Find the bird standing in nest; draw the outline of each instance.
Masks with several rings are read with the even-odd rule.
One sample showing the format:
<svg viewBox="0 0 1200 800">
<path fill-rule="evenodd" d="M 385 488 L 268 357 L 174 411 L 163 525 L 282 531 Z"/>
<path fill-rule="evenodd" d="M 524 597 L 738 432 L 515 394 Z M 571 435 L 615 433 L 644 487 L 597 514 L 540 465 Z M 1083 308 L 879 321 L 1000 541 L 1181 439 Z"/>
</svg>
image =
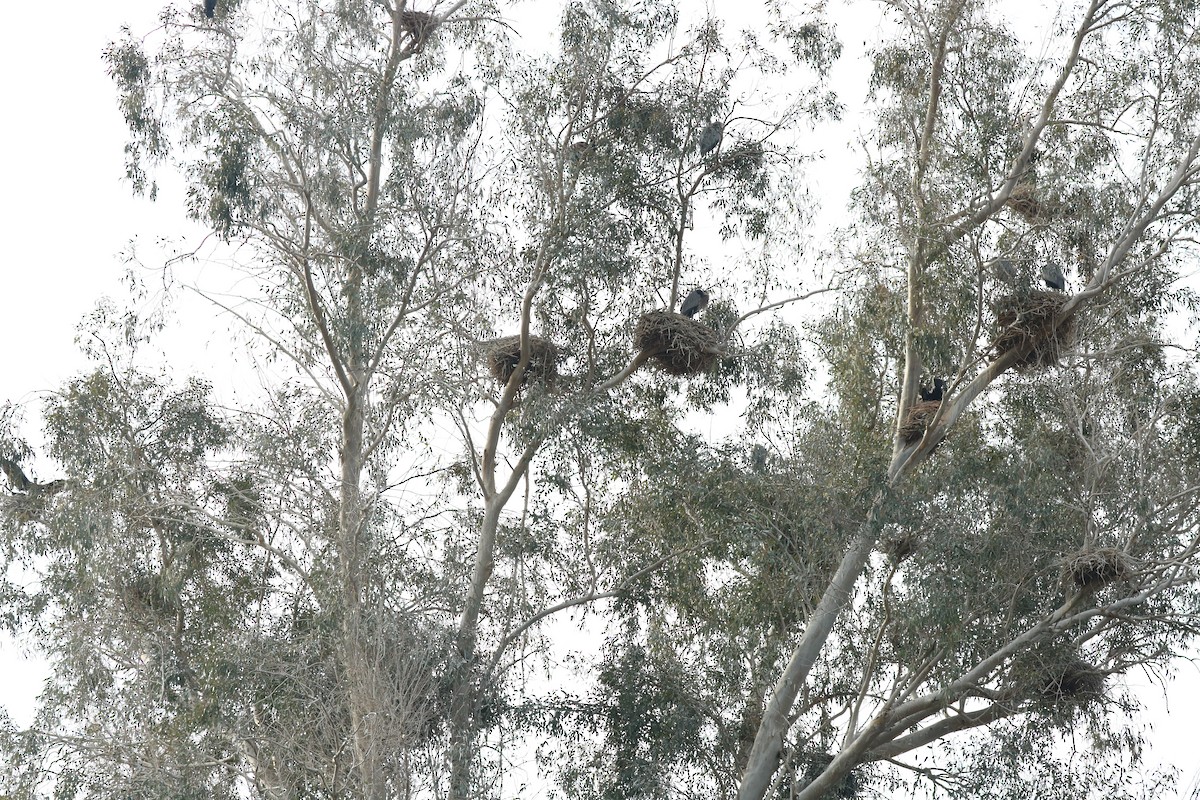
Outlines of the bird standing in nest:
<svg viewBox="0 0 1200 800">
<path fill-rule="evenodd" d="M 721 141 L 723 134 L 723 124 L 717 120 L 707 125 L 702 131 L 699 138 L 699 150 L 702 157 L 717 148 Z"/>
<path fill-rule="evenodd" d="M 1041 270 L 1041 276 L 1046 285 L 1050 289 L 1060 291 L 1065 291 L 1065 278 L 1061 267 L 1056 263 L 1051 261 L 1044 264 Z"/>
<path fill-rule="evenodd" d="M 692 318 L 709 304 L 709 295 L 705 290 L 697 288 L 690 292 L 683 301 L 680 308 L 680 313 L 688 318 Z"/>
<path fill-rule="evenodd" d="M 934 388 L 930 391 L 923 383 L 919 388 L 920 397 L 923 402 L 941 402 L 943 398 L 946 387 L 946 382 L 940 378 L 934 378 Z"/>
</svg>

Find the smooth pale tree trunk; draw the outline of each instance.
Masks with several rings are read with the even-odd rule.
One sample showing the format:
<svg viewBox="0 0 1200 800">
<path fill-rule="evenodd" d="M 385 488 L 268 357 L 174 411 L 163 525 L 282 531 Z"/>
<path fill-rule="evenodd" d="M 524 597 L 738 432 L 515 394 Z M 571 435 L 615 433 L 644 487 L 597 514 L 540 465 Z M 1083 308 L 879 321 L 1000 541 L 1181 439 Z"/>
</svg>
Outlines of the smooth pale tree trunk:
<svg viewBox="0 0 1200 800">
<path fill-rule="evenodd" d="M 759 800 L 765 796 L 777 768 L 793 705 L 843 608 L 848 604 L 855 582 L 865 567 L 878 535 L 880 513 L 890 493 L 887 489 L 880 489 L 874 497 L 868 515 L 857 531 L 834 576 L 818 604 L 790 661 L 776 684 L 764 710 L 762 723 L 756 736 L 738 793 L 739 800 Z"/>
<path fill-rule="evenodd" d="M 363 468 L 363 443 L 364 421 L 361 399 L 365 394 L 365 387 L 360 385 L 348 398 L 342 421 L 342 444 L 339 530 L 342 596 L 343 630 L 354 765 L 360 784 L 360 796 L 365 800 L 382 800 L 386 796 L 385 757 L 381 745 L 387 738 L 382 727 L 388 717 L 380 707 L 376 690 L 377 666 L 371 655 L 371 633 L 363 617 L 361 536 L 363 519 L 360 485 Z"/>
</svg>

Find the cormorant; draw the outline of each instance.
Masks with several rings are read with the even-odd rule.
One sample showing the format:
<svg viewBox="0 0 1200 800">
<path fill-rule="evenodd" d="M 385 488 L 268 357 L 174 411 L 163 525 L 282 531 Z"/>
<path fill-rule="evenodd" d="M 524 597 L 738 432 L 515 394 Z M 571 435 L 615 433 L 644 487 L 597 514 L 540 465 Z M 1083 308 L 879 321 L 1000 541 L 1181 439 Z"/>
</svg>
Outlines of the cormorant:
<svg viewBox="0 0 1200 800">
<path fill-rule="evenodd" d="M 1065 291 L 1065 278 L 1061 268 L 1056 262 L 1048 262 L 1041 268 L 1041 276 L 1048 288 L 1054 290 L 1061 291 Z"/>
<path fill-rule="evenodd" d="M 923 402 L 941 402 L 943 398 L 946 382 L 940 378 L 934 378 L 934 389 L 929 391 L 923 383 L 919 388 L 919 394 Z"/>
<path fill-rule="evenodd" d="M 204 5 L 204 13 L 207 18 L 212 19 L 214 16 L 217 0 L 205 0 Z"/>
<path fill-rule="evenodd" d="M 680 313 L 686 317 L 691 318 L 706 307 L 709 301 L 709 294 L 704 290 L 698 288 L 689 293 L 682 303 L 680 309 Z"/>
<path fill-rule="evenodd" d="M 701 156 L 705 156 L 719 145 L 723 134 L 723 124 L 717 120 L 709 124 L 702 130 L 699 140 L 699 150 Z"/>
</svg>

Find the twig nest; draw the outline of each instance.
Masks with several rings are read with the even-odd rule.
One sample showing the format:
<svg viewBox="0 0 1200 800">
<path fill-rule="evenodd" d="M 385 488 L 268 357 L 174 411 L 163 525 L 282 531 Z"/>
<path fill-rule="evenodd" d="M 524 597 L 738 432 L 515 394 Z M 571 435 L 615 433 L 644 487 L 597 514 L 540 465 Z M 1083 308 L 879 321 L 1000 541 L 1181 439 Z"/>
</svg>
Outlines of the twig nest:
<svg viewBox="0 0 1200 800">
<path fill-rule="evenodd" d="M 1133 568 L 1132 559 L 1121 550 L 1109 547 L 1086 547 L 1081 550 L 1064 558 L 1061 563 L 1062 578 L 1065 585 L 1073 585 L 1082 590 L 1093 590 L 1127 578 Z"/>
<path fill-rule="evenodd" d="M 1006 202 L 1009 207 L 1032 225 L 1045 220 L 1045 209 L 1036 196 L 1036 188 L 1033 184 L 1023 183 L 1015 186 Z"/>
<path fill-rule="evenodd" d="M 515 335 L 486 342 L 486 358 L 489 370 L 494 378 L 502 384 L 506 384 L 520 362 L 521 356 L 521 336 Z M 553 381 L 557 374 L 556 367 L 558 356 L 558 348 L 549 340 L 535 336 L 529 336 L 530 358 L 522 377 L 522 383 L 526 383 L 532 378 Z"/>
<path fill-rule="evenodd" d="M 941 405 L 941 401 L 925 401 L 912 405 L 900 429 L 900 433 L 906 444 L 913 444 L 921 440 Z"/>
<path fill-rule="evenodd" d="M 918 534 L 911 530 L 904 530 L 885 536 L 881 539 L 880 547 L 891 563 L 899 565 L 916 552 L 919 544 Z"/>
<path fill-rule="evenodd" d="M 646 313 L 638 321 L 634 336 L 635 345 L 642 352 L 652 357 L 661 369 L 673 375 L 692 375 L 708 371 L 724 353 L 721 340 L 716 331 L 699 322 L 670 311 L 660 310 Z"/>
<path fill-rule="evenodd" d="M 1035 290 L 1023 293 L 1003 295 L 995 303 L 997 335 L 993 345 L 998 355 L 1029 346 L 1029 350 L 1016 366 L 1028 368 L 1047 367 L 1057 365 L 1062 348 L 1072 345 L 1075 338 L 1074 314 L 1055 329 L 1054 321 L 1068 298 L 1064 294 L 1049 291 Z"/>
<path fill-rule="evenodd" d="M 1053 702 L 1086 702 L 1103 696 L 1106 678 L 1105 673 L 1086 661 L 1079 659 L 1073 659 L 1047 676 L 1039 690 L 1042 697 Z"/>
</svg>

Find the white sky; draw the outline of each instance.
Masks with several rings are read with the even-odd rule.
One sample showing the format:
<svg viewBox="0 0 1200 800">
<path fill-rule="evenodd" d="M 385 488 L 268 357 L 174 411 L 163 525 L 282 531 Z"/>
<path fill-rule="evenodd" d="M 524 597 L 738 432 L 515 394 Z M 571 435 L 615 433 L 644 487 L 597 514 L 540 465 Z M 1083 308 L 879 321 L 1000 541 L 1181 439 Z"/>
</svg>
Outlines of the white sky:
<svg viewBox="0 0 1200 800">
<path fill-rule="evenodd" d="M 172 247 L 158 248 L 158 238 L 197 237 L 197 230 L 185 222 L 180 194 L 168 186 L 157 203 L 133 198 L 123 180 L 124 128 L 111 81 L 104 73 L 101 52 L 125 22 L 138 33 L 151 30 L 162 0 L 124 0 L 106 3 L 6 3 L 0 31 L 0 75 L 4 76 L 2 101 L 6 123 L 0 127 L 0 151 L 6 155 L 4 192 L 0 193 L 0 219 L 4 240 L 0 319 L 5 341 L 0 372 L 0 398 L 39 406 L 41 396 L 87 366 L 74 342 L 76 324 L 104 294 L 123 302 L 125 295 L 120 280 L 126 268 L 119 256 L 135 237 L 148 264 Z M 1200 750 L 1193 736 L 1200 709 L 1200 675 L 1194 665 L 1183 664 L 1166 704 L 1163 691 L 1135 675 L 1128 678 L 1146 685 L 1147 719 L 1154 721 L 1146 767 L 1159 763 L 1179 768 L 1186 788 L 1200 769 Z M 28 723 L 45 669 L 38 662 L 27 660 L 19 644 L 0 637 L 0 702 L 18 723 Z M 175 355 L 182 375 L 194 365 L 207 364 L 216 326 L 211 318 L 189 323 L 203 334 L 192 338 L 187 353 L 172 349 L 186 339 L 177 328 L 164 345 Z M 847 145 L 853 130 L 845 130 L 826 147 L 826 161 L 812 170 L 827 195 L 830 186 L 840 184 L 839 196 L 848 186 Z M 867 34 L 845 33 L 847 53 L 859 52 L 878 14 L 866 5 L 853 19 Z M 862 93 L 864 65 L 850 56 L 839 68 L 841 76 L 854 76 L 846 91 Z M 522 5 L 522 17 L 538 6 L 537 0 Z M 849 14 L 839 19 L 843 32 L 852 23 Z M 843 99 L 853 104 L 862 98 L 849 93 Z M 61 476 L 36 472 L 42 480 Z"/>
</svg>

